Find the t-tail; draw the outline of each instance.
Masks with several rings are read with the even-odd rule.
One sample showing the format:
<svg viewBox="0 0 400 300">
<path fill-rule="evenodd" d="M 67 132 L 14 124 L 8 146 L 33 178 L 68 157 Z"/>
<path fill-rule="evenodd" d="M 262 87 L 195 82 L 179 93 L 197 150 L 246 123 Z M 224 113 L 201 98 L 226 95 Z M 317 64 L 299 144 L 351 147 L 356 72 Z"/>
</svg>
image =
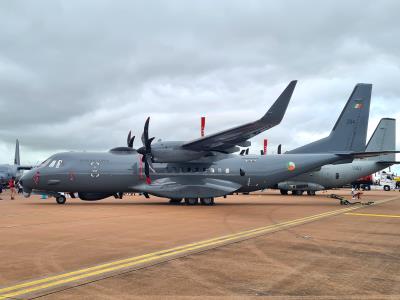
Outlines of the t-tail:
<svg viewBox="0 0 400 300">
<path fill-rule="evenodd" d="M 365 152 L 374 152 L 391 151 L 395 151 L 396 145 L 396 120 L 391 118 L 382 118 L 377 126 L 368 143 L 365 149 Z M 394 152 L 389 154 L 372 157 L 366 158 L 367 160 L 374 161 L 381 163 L 388 163 L 386 164 L 396 163 L 396 157 Z"/>
<path fill-rule="evenodd" d="M 285 153 L 338 153 L 361 152 L 365 150 L 371 98 L 372 84 L 360 83 L 356 85 L 329 136 L 314 142 L 287 152 Z"/>
<path fill-rule="evenodd" d="M 17 138 L 16 142 L 15 151 L 14 164 L 16 165 L 20 165 L 20 152 L 19 145 L 19 141 Z"/>
</svg>

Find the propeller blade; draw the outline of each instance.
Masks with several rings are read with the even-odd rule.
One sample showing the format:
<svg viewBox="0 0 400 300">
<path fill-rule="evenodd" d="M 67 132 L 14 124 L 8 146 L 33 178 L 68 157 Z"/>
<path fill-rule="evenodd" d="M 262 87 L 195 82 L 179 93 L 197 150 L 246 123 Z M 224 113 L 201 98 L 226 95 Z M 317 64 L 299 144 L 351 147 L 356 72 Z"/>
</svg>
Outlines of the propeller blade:
<svg viewBox="0 0 400 300">
<path fill-rule="evenodd" d="M 146 159 L 145 164 L 145 168 L 146 182 L 147 184 L 151 184 L 150 171 L 150 167 L 148 162 Z"/>
<path fill-rule="evenodd" d="M 129 148 L 131 137 L 131 130 L 130 130 L 127 137 L 127 145 Z"/>
<path fill-rule="evenodd" d="M 128 146 L 129 148 L 133 148 L 133 144 L 135 139 L 135 136 L 133 136 L 129 141 Z"/>
<path fill-rule="evenodd" d="M 146 147 L 148 143 L 148 131 L 150 118 L 149 116 L 146 120 L 143 133 L 141 138 L 143 145 L 144 146 Z"/>
<path fill-rule="evenodd" d="M 144 160 L 145 166 L 145 173 L 146 177 L 150 177 L 150 170 L 148 161 L 146 159 Z"/>
<path fill-rule="evenodd" d="M 151 147 L 151 145 L 152 141 L 156 138 L 154 137 L 153 137 L 149 139 L 148 142 L 149 145 L 147 146 Z"/>
<path fill-rule="evenodd" d="M 283 145 L 280 144 L 278 145 L 277 154 L 281 154 L 281 146 Z"/>
<path fill-rule="evenodd" d="M 150 138 L 148 134 L 150 117 L 149 116 L 146 120 L 141 138 L 143 145 L 142 147 L 138 149 L 138 153 L 142 154 L 142 162 L 144 162 L 145 166 L 145 172 L 146 180 L 147 184 L 151 184 L 150 172 L 150 168 L 153 172 L 155 172 L 152 166 L 152 157 L 151 144 L 154 139 L 154 137 Z"/>
</svg>

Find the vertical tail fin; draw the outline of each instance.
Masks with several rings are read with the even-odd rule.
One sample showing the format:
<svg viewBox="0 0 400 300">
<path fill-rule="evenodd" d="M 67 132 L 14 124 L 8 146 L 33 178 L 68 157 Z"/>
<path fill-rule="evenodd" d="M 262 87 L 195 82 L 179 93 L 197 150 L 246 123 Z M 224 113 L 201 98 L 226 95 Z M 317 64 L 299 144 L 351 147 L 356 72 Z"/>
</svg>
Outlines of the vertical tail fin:
<svg viewBox="0 0 400 300">
<path fill-rule="evenodd" d="M 372 84 L 368 84 L 359 83 L 355 87 L 339 117 L 329 136 L 322 139 L 298 148 L 285 153 L 309 153 L 336 152 L 351 151 L 360 152 L 364 151 L 367 133 L 372 86 Z"/>
<path fill-rule="evenodd" d="M 365 150 L 367 152 L 394 151 L 396 147 L 396 120 L 391 118 L 382 118 L 377 126 L 368 143 Z M 373 157 L 367 158 L 367 160 L 378 161 L 376 162 L 383 161 L 391 161 L 396 162 L 396 157 L 394 153 L 390 154 Z"/>
<path fill-rule="evenodd" d="M 16 143 L 15 151 L 14 164 L 16 165 L 20 165 L 20 152 L 19 145 L 19 141 L 17 138 Z"/>
</svg>

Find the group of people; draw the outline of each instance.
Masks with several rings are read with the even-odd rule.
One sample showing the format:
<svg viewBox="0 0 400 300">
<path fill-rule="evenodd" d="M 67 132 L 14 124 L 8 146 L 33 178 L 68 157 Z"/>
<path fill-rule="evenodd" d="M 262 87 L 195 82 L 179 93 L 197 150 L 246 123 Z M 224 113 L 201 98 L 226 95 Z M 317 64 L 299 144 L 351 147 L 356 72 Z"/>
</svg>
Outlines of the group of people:
<svg viewBox="0 0 400 300">
<path fill-rule="evenodd" d="M 13 177 L 8 181 L 8 186 L 10 190 L 10 199 L 13 200 L 14 200 L 16 192 L 15 185 L 16 187 L 16 179 L 17 178 Z M 1 194 L 3 190 L 3 186 L 1 182 L 0 183 L 0 194 Z M 0 196 L 0 200 L 4 200 L 1 198 Z"/>
</svg>

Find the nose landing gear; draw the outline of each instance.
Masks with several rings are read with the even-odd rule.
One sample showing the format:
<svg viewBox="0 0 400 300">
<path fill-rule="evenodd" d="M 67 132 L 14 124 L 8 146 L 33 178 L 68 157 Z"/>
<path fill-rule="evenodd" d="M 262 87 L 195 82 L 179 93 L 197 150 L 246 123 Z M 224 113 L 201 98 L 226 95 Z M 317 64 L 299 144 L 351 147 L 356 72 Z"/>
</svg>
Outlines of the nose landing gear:
<svg viewBox="0 0 400 300">
<path fill-rule="evenodd" d="M 62 195 L 60 195 L 56 197 L 56 202 L 59 204 L 65 204 L 66 200 L 66 197 Z"/>
<path fill-rule="evenodd" d="M 169 203 L 172 204 L 180 204 L 182 202 L 182 198 L 173 198 L 171 199 L 170 199 Z"/>
</svg>

